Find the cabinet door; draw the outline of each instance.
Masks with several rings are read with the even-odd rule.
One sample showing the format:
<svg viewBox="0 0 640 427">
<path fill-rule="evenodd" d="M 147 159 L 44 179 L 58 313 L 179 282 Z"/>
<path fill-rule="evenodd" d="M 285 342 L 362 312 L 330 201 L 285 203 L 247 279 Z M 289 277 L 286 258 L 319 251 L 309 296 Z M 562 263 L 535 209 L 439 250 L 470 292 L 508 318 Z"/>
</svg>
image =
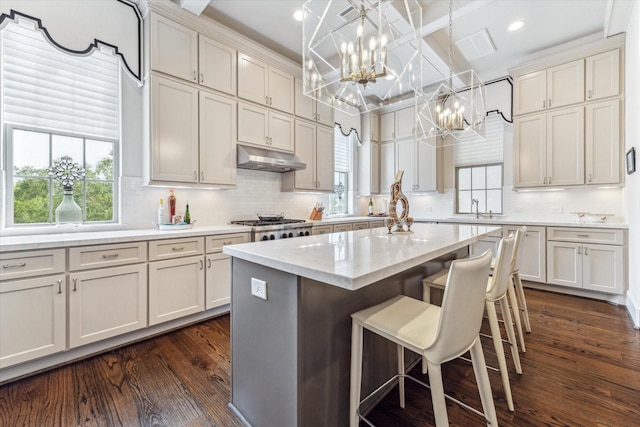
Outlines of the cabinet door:
<svg viewBox="0 0 640 427">
<path fill-rule="evenodd" d="M 579 103 L 584 101 L 584 60 L 579 60 L 547 69 L 547 108 L 554 108 Z"/>
<path fill-rule="evenodd" d="M 312 235 L 314 235 L 329 234 L 333 232 L 333 228 L 331 225 L 321 226 L 315 226 L 315 224 L 312 230 Z"/>
<path fill-rule="evenodd" d="M 379 142 L 380 140 L 380 118 L 377 114 L 373 113 L 370 113 L 370 124 L 371 140 Z"/>
<path fill-rule="evenodd" d="M 319 190 L 333 192 L 334 190 L 334 132 L 332 128 L 328 128 L 321 126 L 317 126 L 316 143 L 316 173 L 317 189 Z"/>
<path fill-rule="evenodd" d="M 534 115 L 520 118 L 518 117 L 514 118 L 514 187 L 536 187 L 546 185 L 546 113 Z"/>
<path fill-rule="evenodd" d="M 592 56 L 586 58 L 586 95 L 588 101 L 618 95 L 620 91 L 620 86 L 619 81 L 620 77 L 619 62 L 620 64 L 619 54 L 619 50 L 617 49 Z"/>
<path fill-rule="evenodd" d="M 238 53 L 238 69 L 237 96 L 263 105 L 268 105 L 268 64 L 242 53 Z"/>
<path fill-rule="evenodd" d="M 69 307 L 69 343 L 72 348 L 143 328 L 147 326 L 147 264 L 140 264 L 79 272 L 72 272 L 70 276 Z"/>
<path fill-rule="evenodd" d="M 206 270 L 206 280 L 205 299 L 206 297 L 205 309 L 210 309 L 231 303 L 231 258 L 227 255 L 219 253 L 206 256 L 207 269 Z"/>
<path fill-rule="evenodd" d="M 238 103 L 238 142 L 247 143 L 267 148 L 269 118 L 269 114 L 267 109 L 247 104 Z"/>
<path fill-rule="evenodd" d="M 237 54 L 236 50 L 222 44 L 203 35 L 199 35 L 199 68 L 200 74 L 199 79 L 199 83 L 204 86 L 236 96 L 236 80 Z"/>
<path fill-rule="evenodd" d="M 337 224 L 333 225 L 333 231 L 334 233 L 339 232 L 353 231 L 353 227 L 352 224 Z"/>
<path fill-rule="evenodd" d="M 161 181 L 196 183 L 198 178 L 198 90 L 190 86 L 157 76 L 151 76 L 151 83 L 151 126 L 152 130 L 151 179 Z"/>
<path fill-rule="evenodd" d="M 197 32 L 172 21 L 159 15 L 151 14 L 151 68 L 191 82 L 197 82 L 198 58 L 198 36 Z"/>
<path fill-rule="evenodd" d="M 404 172 L 402 179 L 403 192 L 408 193 L 417 190 L 416 163 L 416 154 L 415 141 L 411 139 L 396 141 L 397 169 L 398 171 L 403 170 Z"/>
<path fill-rule="evenodd" d="M 514 85 L 513 106 L 515 115 L 520 115 L 543 110 L 546 108 L 546 71 L 542 70 L 514 78 Z"/>
<path fill-rule="evenodd" d="M 624 290 L 623 246 L 592 244 L 584 244 L 583 249 L 583 288 L 596 291 L 617 294 L 622 294 Z"/>
<path fill-rule="evenodd" d="M 298 170 L 294 172 L 294 181 L 296 189 L 307 190 L 316 190 L 316 176 L 315 172 L 316 158 L 316 126 L 307 122 L 297 120 L 295 123 L 295 153 L 298 158 L 306 164 L 306 168 L 302 170 Z"/>
<path fill-rule="evenodd" d="M 380 141 L 390 141 L 394 139 L 395 135 L 395 112 L 390 112 L 380 116 Z"/>
<path fill-rule="evenodd" d="M 547 283 L 576 288 L 582 288 L 583 275 L 582 262 L 582 243 L 567 242 L 547 241 Z"/>
<path fill-rule="evenodd" d="M 269 68 L 268 88 L 269 104 L 270 107 L 292 114 L 294 113 L 294 77 L 280 70 L 270 67 Z"/>
<path fill-rule="evenodd" d="M 501 239 L 500 237 L 493 237 L 489 236 L 478 240 L 472 244 L 469 248 L 469 254 L 471 257 L 478 256 L 484 253 L 488 249 L 492 251 L 492 256 L 496 256 L 499 243 Z"/>
<path fill-rule="evenodd" d="M 400 139 L 410 137 L 414 135 L 415 131 L 415 111 L 414 106 L 402 109 L 395 112 L 395 138 Z"/>
<path fill-rule="evenodd" d="M 380 194 L 387 194 L 390 190 L 391 186 L 395 179 L 396 168 L 395 165 L 395 144 L 391 142 L 381 144 L 380 149 Z"/>
<path fill-rule="evenodd" d="M 228 185 L 236 185 L 236 151 L 237 119 L 236 115 L 237 107 L 235 100 L 200 90 L 200 178 L 200 183 Z"/>
<path fill-rule="evenodd" d="M 185 258 L 174 259 L 149 263 L 149 325 L 154 325 L 195 313 L 203 311 L 205 306 L 205 289 L 204 256 L 194 256 Z"/>
<path fill-rule="evenodd" d="M 323 97 L 323 101 L 318 101 L 315 103 L 316 111 L 316 119 L 318 123 L 328 126 L 334 127 L 335 123 L 334 118 L 334 110 L 333 106 L 332 99 Z"/>
<path fill-rule="evenodd" d="M 354 230 L 358 230 L 369 229 L 369 223 L 367 222 L 362 222 L 360 223 L 356 223 L 352 224 L 352 229 Z"/>
<path fill-rule="evenodd" d="M 547 185 L 571 185 L 584 184 L 584 107 L 576 107 L 547 113 Z"/>
<path fill-rule="evenodd" d="M 523 251 L 521 262 L 520 273 L 521 279 L 535 282 L 546 283 L 546 227 L 527 226 L 527 232 L 523 241 L 521 250 Z M 511 226 L 505 226 L 504 231 L 504 235 L 514 234 L 519 227 Z"/>
<path fill-rule="evenodd" d="M 269 148 L 275 150 L 289 152 L 293 153 L 295 145 L 294 142 L 294 119 L 290 116 L 272 112 L 269 112 L 269 129 L 268 133 L 269 137 Z"/>
<path fill-rule="evenodd" d="M 417 191 L 437 191 L 437 171 L 438 171 L 436 154 L 435 139 L 434 137 L 433 140 L 429 141 L 422 140 L 416 142 L 417 157 L 416 188 Z"/>
<path fill-rule="evenodd" d="M 66 282 L 64 274 L 43 277 L 0 282 L 0 369 L 16 364 L 65 350 L 66 344 Z"/>
<path fill-rule="evenodd" d="M 586 105 L 585 161 L 586 167 L 586 183 L 598 185 L 603 184 L 616 184 L 620 182 L 620 164 L 621 160 L 620 151 L 621 142 L 620 135 L 620 114 L 619 110 L 620 100 L 615 100 L 602 102 Z"/>
<path fill-rule="evenodd" d="M 314 99 L 310 97 L 305 95 L 303 91 L 303 81 L 299 78 L 295 78 L 295 115 L 306 119 L 315 121 L 316 117 L 316 103 Z"/>
<path fill-rule="evenodd" d="M 380 194 L 380 156 L 381 158 L 380 149 L 380 144 L 373 142 L 371 144 L 371 158 L 370 165 L 371 177 L 370 175 L 371 183 L 371 193 L 376 194 Z"/>
</svg>

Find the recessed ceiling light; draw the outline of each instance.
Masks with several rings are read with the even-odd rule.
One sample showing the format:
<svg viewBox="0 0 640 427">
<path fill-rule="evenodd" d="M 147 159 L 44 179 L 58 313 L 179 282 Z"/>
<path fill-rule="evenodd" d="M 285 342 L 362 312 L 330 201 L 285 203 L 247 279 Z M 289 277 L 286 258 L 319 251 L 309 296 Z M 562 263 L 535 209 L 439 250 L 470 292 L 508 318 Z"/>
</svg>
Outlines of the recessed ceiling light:
<svg viewBox="0 0 640 427">
<path fill-rule="evenodd" d="M 510 24 L 508 28 L 509 31 L 516 31 L 520 29 L 525 25 L 525 21 L 521 20 L 519 20 Z"/>
<path fill-rule="evenodd" d="M 298 21 L 302 21 L 303 19 L 303 11 L 301 10 L 296 10 L 293 15 L 294 19 Z"/>
</svg>

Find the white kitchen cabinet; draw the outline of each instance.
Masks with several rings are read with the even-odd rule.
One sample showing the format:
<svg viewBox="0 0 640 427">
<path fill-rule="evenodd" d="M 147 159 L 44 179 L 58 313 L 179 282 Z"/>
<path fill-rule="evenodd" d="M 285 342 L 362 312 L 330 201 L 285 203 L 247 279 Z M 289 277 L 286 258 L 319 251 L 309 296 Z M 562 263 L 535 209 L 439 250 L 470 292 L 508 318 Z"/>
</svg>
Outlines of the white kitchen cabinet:
<svg viewBox="0 0 640 427">
<path fill-rule="evenodd" d="M 380 194 L 380 144 L 372 141 L 370 142 L 366 142 L 358 147 L 358 191 L 360 195 Z"/>
<path fill-rule="evenodd" d="M 585 122 L 586 126 L 585 139 L 585 162 L 586 184 L 591 185 L 616 184 L 620 183 L 620 165 L 621 161 L 620 148 L 622 143 L 621 139 L 620 112 L 620 99 L 587 104 L 585 108 L 586 112 Z"/>
<path fill-rule="evenodd" d="M 151 69 L 158 71 L 192 82 L 198 82 L 198 33 L 195 31 L 162 16 L 152 13 L 150 19 L 150 45 Z"/>
<path fill-rule="evenodd" d="M 66 279 L 64 273 L 51 275 L 0 281 L 0 369 L 65 350 L 66 346 Z M 37 250 L 29 254 L 38 254 Z"/>
<path fill-rule="evenodd" d="M 249 104 L 242 103 L 238 103 L 238 142 L 252 145 L 271 150 L 290 152 L 294 152 L 294 119 L 290 116 L 285 115 L 260 107 Z"/>
<path fill-rule="evenodd" d="M 440 191 L 442 184 L 442 160 L 438 161 L 438 154 L 442 155 L 442 149 L 435 148 L 435 140 L 426 141 L 422 140 L 417 141 L 411 138 L 396 141 L 397 170 L 404 170 L 403 181 L 403 190 L 405 193 L 422 191 Z"/>
<path fill-rule="evenodd" d="M 625 285 L 624 270 L 624 261 L 623 234 L 621 230 L 575 229 L 549 228 L 547 246 L 547 283 L 552 284 L 613 294 L 623 294 Z M 596 242 L 608 242 L 609 244 Z"/>
<path fill-rule="evenodd" d="M 527 226 L 527 232 L 521 244 L 522 256 L 521 260 L 520 275 L 521 279 L 541 283 L 546 283 L 546 228 L 537 226 Z M 516 226 L 503 226 L 503 235 L 515 234 L 520 227 Z"/>
<path fill-rule="evenodd" d="M 147 326 L 147 267 L 146 263 L 75 272 L 70 272 L 69 295 L 69 344 L 72 348 L 143 328 Z"/>
<path fill-rule="evenodd" d="M 332 128 L 316 125 L 312 123 L 300 120 L 295 121 L 296 156 L 306 164 L 306 169 L 285 173 L 282 178 L 282 191 L 288 191 L 308 190 L 334 192 L 334 132 Z"/>
<path fill-rule="evenodd" d="M 236 148 L 237 132 L 237 104 L 235 100 L 205 91 L 200 91 L 199 98 L 199 183 L 206 184 L 235 185 L 237 170 Z"/>
<path fill-rule="evenodd" d="M 369 113 L 370 119 L 370 133 L 371 141 L 374 141 L 379 142 L 380 140 L 380 118 L 378 114 L 374 113 Z"/>
<path fill-rule="evenodd" d="M 486 236 L 479 239 L 469 246 L 469 253 L 470 257 L 480 256 L 482 254 L 487 250 L 491 250 L 492 256 L 496 257 L 498 247 L 501 240 L 501 236 Z"/>
<path fill-rule="evenodd" d="M 390 194 L 390 190 L 391 186 L 395 180 L 396 167 L 395 166 L 395 144 L 392 142 L 388 142 L 380 144 L 380 194 Z"/>
<path fill-rule="evenodd" d="M 205 309 L 210 309 L 222 306 L 231 302 L 231 257 L 221 252 L 224 245 L 237 244 L 248 242 L 250 237 L 245 233 L 234 233 L 236 234 L 209 236 L 205 237 L 205 245 L 207 253 L 205 259 L 206 264 L 205 283 Z"/>
<path fill-rule="evenodd" d="M 388 112 L 380 116 L 380 141 L 384 142 L 385 141 L 390 141 L 394 140 L 395 136 L 395 112 Z"/>
<path fill-rule="evenodd" d="M 236 95 L 237 81 L 237 51 L 215 40 L 200 34 L 199 39 L 199 84 L 234 96 Z"/>
<path fill-rule="evenodd" d="M 292 114 L 294 113 L 294 77 L 258 59 L 242 53 L 238 53 L 238 96 L 242 98 Z"/>
<path fill-rule="evenodd" d="M 346 223 L 344 224 L 334 224 L 333 227 L 333 232 L 341 232 L 352 231 L 353 229 L 353 225 L 350 223 Z"/>
<path fill-rule="evenodd" d="M 587 57 L 586 60 L 586 97 L 587 101 L 591 101 L 613 96 L 620 95 L 620 56 L 619 49 L 615 49 L 610 51 Z"/>
<path fill-rule="evenodd" d="M 514 118 L 514 187 L 560 186 L 584 184 L 584 107 L 575 107 L 557 110 L 544 114 L 538 114 Z"/>
<path fill-rule="evenodd" d="M 319 225 L 314 225 L 312 229 L 312 235 L 314 235 L 329 234 L 333 232 L 333 226 L 329 225 L 323 225 L 317 226 Z"/>
<path fill-rule="evenodd" d="M 416 121 L 415 112 L 415 108 L 412 106 L 395 111 L 395 135 L 394 137 L 396 140 L 413 137 L 415 134 Z"/>
<path fill-rule="evenodd" d="M 353 223 L 352 225 L 352 229 L 354 230 L 358 230 L 369 229 L 369 222 L 360 222 L 356 223 Z"/>
<path fill-rule="evenodd" d="M 326 99 L 326 103 L 318 101 L 304 94 L 303 87 L 303 81 L 299 78 L 295 78 L 295 115 L 315 122 L 329 126 L 334 126 L 334 111 L 330 99 Z"/>
<path fill-rule="evenodd" d="M 519 76 L 514 79 L 514 114 L 519 115 L 584 102 L 584 60 L 580 59 L 575 61 Z"/>
</svg>

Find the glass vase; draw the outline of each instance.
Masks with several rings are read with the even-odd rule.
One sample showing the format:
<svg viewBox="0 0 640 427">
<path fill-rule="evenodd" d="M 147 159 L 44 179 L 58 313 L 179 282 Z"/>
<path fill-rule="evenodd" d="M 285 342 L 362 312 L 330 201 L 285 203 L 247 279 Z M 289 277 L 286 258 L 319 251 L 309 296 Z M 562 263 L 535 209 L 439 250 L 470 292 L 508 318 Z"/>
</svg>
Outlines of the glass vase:
<svg viewBox="0 0 640 427">
<path fill-rule="evenodd" d="M 74 223 L 82 223 L 82 211 L 78 204 L 74 201 L 73 194 L 73 190 L 65 188 L 63 192 L 63 199 L 61 203 L 57 208 L 55 212 L 56 224 Z"/>
</svg>

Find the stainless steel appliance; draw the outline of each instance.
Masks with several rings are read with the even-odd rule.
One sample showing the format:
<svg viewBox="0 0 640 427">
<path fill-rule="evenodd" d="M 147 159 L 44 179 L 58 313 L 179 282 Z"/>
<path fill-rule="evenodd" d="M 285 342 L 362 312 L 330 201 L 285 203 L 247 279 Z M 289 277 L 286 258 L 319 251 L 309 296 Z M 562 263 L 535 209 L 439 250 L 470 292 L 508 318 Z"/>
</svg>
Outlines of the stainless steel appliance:
<svg viewBox="0 0 640 427">
<path fill-rule="evenodd" d="M 232 224 L 251 226 L 253 231 L 251 233 L 253 242 L 308 236 L 312 234 L 312 230 L 313 224 L 305 222 L 305 220 L 295 219 L 288 219 L 278 216 L 261 216 L 263 219 L 253 220 L 245 220 L 231 221 Z"/>
</svg>

